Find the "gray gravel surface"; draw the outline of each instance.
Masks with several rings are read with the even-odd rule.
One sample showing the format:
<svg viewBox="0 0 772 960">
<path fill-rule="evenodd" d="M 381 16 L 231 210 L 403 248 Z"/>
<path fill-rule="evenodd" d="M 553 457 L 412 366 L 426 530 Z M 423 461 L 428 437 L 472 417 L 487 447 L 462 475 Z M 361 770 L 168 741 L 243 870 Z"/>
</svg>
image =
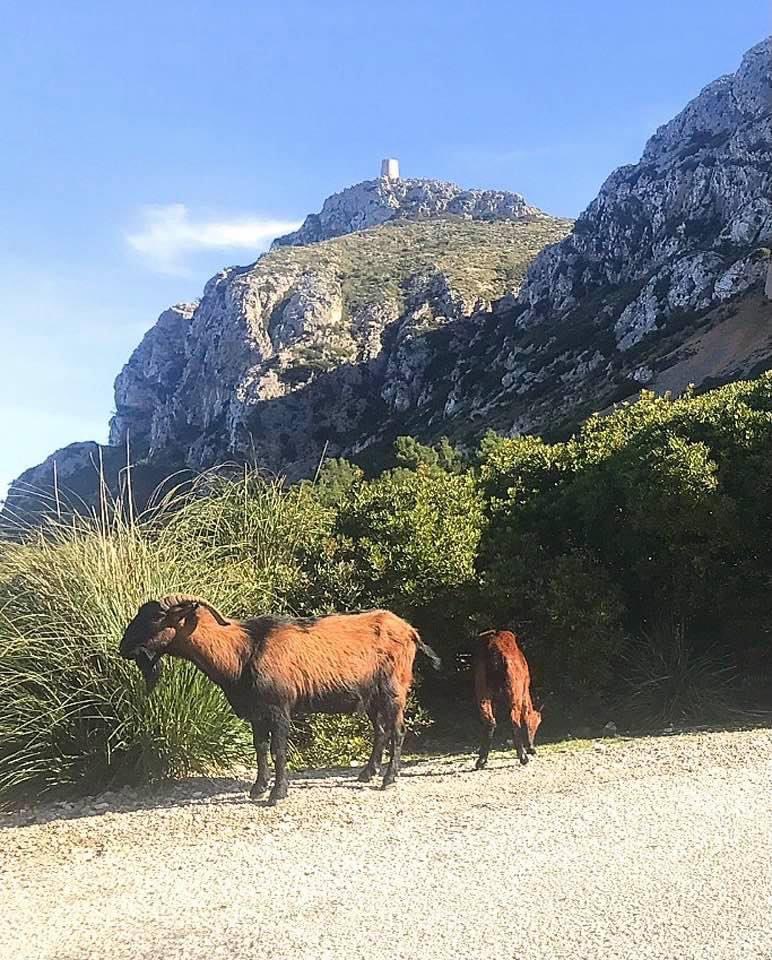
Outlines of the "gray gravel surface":
<svg viewBox="0 0 772 960">
<path fill-rule="evenodd" d="M 354 782 L 353 771 L 296 776 L 286 804 L 273 809 L 246 799 L 243 779 L 190 780 L 145 793 L 125 791 L 69 806 L 47 806 L 0 820 L 0 957 L 18 960 L 99 960 L 258 958 L 427 958 L 485 958 L 489 960 L 700 958 L 768 960 L 772 957 L 772 730 L 707 733 L 546 747 L 524 770 L 505 753 L 493 754 L 488 771 L 473 773 L 469 757 L 448 757 L 409 763 L 397 788 L 386 792 Z"/>
</svg>

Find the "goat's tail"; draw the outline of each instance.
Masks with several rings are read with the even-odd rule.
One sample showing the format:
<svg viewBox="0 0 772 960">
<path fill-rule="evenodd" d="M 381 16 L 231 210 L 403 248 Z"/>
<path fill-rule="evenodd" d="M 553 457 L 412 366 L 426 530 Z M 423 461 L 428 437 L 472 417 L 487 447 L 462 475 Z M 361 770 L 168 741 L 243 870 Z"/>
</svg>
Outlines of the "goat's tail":
<svg viewBox="0 0 772 960">
<path fill-rule="evenodd" d="M 426 656 L 430 661 L 434 670 L 439 670 L 441 667 L 441 659 L 434 650 L 425 643 L 423 641 L 417 631 L 413 628 L 412 633 L 412 638 L 418 650 Z"/>
</svg>

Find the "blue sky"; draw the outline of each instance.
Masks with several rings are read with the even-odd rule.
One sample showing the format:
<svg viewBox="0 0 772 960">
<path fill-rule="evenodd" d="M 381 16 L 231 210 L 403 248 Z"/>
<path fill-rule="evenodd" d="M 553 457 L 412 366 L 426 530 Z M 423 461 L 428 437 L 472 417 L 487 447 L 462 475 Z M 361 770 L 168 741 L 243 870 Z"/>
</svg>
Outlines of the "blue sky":
<svg viewBox="0 0 772 960">
<path fill-rule="evenodd" d="M 735 70 L 744 51 L 770 31 L 766 4 L 720 0 L 651 0 L 646 4 L 570 0 L 361 2 L 160 0 L 116 4 L 86 0 L 3 3 L 0 42 L 0 330 L 4 374 L 0 381 L 0 496 L 10 478 L 73 439 L 106 439 L 114 378 L 145 330 L 166 305 L 197 296 L 207 278 L 224 265 L 251 262 L 281 225 L 298 221 L 333 191 L 377 174 L 381 156 L 399 156 L 404 176 L 431 176 L 473 186 L 512 188 L 551 213 L 574 216 L 590 201 L 612 167 L 637 160 L 647 136 L 717 75 Z"/>
</svg>

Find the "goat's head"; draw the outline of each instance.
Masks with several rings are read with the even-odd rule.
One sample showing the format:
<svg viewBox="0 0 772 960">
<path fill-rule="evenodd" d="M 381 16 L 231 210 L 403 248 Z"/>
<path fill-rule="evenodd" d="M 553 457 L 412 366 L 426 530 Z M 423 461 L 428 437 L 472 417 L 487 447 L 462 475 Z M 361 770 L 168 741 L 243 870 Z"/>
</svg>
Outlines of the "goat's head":
<svg viewBox="0 0 772 960">
<path fill-rule="evenodd" d="M 175 594 L 144 603 L 126 628 L 119 647 L 121 657 L 134 660 L 143 674 L 148 690 L 152 690 L 160 677 L 162 654 L 174 651 L 175 642 L 178 646 L 192 634 L 197 625 L 199 608 L 205 608 L 221 626 L 230 623 L 210 604 L 194 596 Z"/>
</svg>

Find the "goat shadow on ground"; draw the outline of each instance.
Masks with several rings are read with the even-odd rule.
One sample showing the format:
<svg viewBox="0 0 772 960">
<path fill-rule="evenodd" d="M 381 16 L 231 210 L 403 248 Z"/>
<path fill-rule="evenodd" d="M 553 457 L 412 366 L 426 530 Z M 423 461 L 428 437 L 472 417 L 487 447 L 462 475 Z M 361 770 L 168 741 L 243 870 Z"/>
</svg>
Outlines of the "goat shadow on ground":
<svg viewBox="0 0 772 960">
<path fill-rule="evenodd" d="M 259 808 L 268 807 L 267 796 L 253 801 L 248 795 L 254 780 L 235 776 L 203 776 L 199 775 L 135 788 L 122 788 L 97 795 L 67 800 L 46 800 L 0 813 L 0 831 L 16 827 L 38 825 L 52 822 L 97 818 L 107 814 L 122 814 L 164 809 L 250 805 Z M 369 783 L 361 783 L 357 779 L 361 766 L 341 767 L 296 771 L 290 777 L 290 795 L 309 790 L 345 790 L 353 792 L 374 791 L 381 792 L 381 776 L 376 777 Z M 404 759 L 402 779 L 407 780 L 417 777 L 439 777 L 474 773 L 472 759 L 467 769 L 458 765 L 460 758 L 431 757 L 424 759 Z M 447 770 L 435 769 L 440 764 L 447 765 Z"/>
<path fill-rule="evenodd" d="M 65 801 L 53 799 L 0 812 L 0 830 L 63 821 L 96 818 L 108 813 L 125 813 L 199 806 L 251 805 L 258 809 L 267 806 L 267 797 L 252 801 L 248 794 L 254 780 L 235 776 L 198 776 L 134 788 L 127 788 L 94 796 Z M 431 753 L 403 759 L 403 779 L 481 776 L 474 768 L 475 753 L 470 749 L 448 749 L 446 753 L 434 752 L 440 744 L 435 744 Z M 367 784 L 357 782 L 360 766 L 296 771 L 290 778 L 290 795 L 307 790 L 380 791 L 380 777 Z M 694 733 L 744 731 L 770 728 L 772 715 L 753 718 L 744 717 L 741 722 L 678 726 L 655 731 L 627 732 L 615 739 L 621 740 L 664 737 Z M 509 746 L 495 747 L 487 771 L 521 768 Z M 546 737 L 543 744 L 565 742 L 563 737 Z"/>
</svg>

